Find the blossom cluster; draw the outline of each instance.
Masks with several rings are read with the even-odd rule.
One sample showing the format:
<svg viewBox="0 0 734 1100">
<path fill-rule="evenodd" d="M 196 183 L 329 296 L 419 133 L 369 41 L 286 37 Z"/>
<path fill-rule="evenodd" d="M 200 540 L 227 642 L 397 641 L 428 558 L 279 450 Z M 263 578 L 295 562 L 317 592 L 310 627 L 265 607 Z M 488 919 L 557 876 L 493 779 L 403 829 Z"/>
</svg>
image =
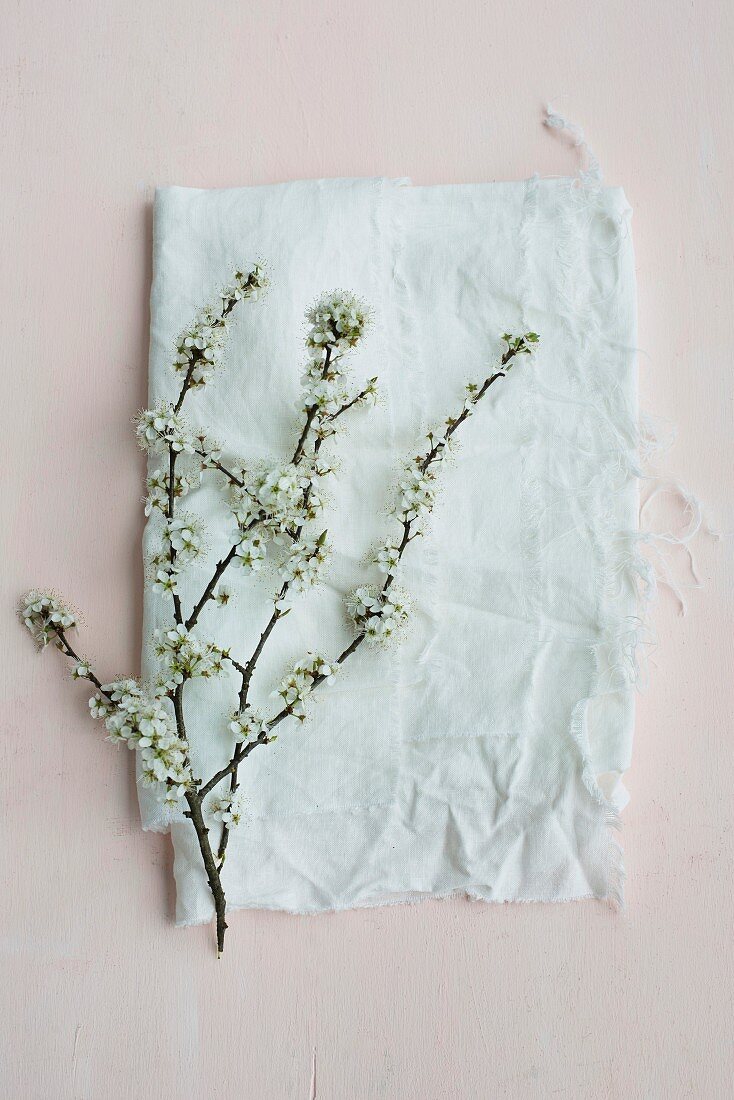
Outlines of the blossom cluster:
<svg viewBox="0 0 734 1100">
<path fill-rule="evenodd" d="M 173 595 L 177 593 L 178 578 L 183 569 L 204 553 L 204 534 L 202 522 L 196 516 L 189 514 L 181 514 L 173 519 L 166 519 L 162 530 L 161 551 L 151 556 L 151 566 L 153 574 L 153 589 L 159 593 Z"/>
<path fill-rule="evenodd" d="M 33 590 L 26 594 L 21 603 L 19 613 L 38 646 L 43 648 L 54 638 L 59 630 L 67 630 L 77 626 L 77 619 L 73 611 L 52 593 Z"/>
<path fill-rule="evenodd" d="M 223 309 L 228 312 L 237 301 L 245 299 L 258 300 L 267 289 L 270 282 L 265 265 L 259 261 L 254 264 L 249 272 L 245 272 L 242 268 L 235 269 L 232 279 L 232 283 L 221 290 L 220 296 L 224 304 Z"/>
<path fill-rule="evenodd" d="M 168 453 L 169 446 L 175 453 L 195 453 L 195 440 L 185 418 L 180 414 L 175 412 L 172 405 L 162 400 L 155 408 L 141 411 L 136 420 L 136 436 L 141 447 L 151 453 Z"/>
<path fill-rule="evenodd" d="M 272 467 L 259 469 L 247 475 L 243 474 L 243 485 L 234 489 L 234 514 L 240 531 L 245 533 L 255 520 L 279 542 L 285 533 L 291 534 L 316 517 L 323 507 L 323 501 L 318 490 L 318 481 L 332 470 L 330 465 L 318 459 L 300 466 L 292 463 L 277 464 Z"/>
<path fill-rule="evenodd" d="M 204 535 L 203 526 L 199 518 L 191 514 L 179 514 L 176 518 L 167 520 L 163 528 L 162 538 L 163 551 L 170 556 L 171 550 L 175 550 L 177 564 L 182 565 L 187 564 L 200 556 L 204 549 Z"/>
<path fill-rule="evenodd" d="M 329 684 L 333 683 L 333 677 L 339 666 L 330 663 L 319 655 L 309 652 L 283 679 L 277 689 L 272 693 L 272 697 L 279 697 L 289 714 L 301 720 L 305 718 L 305 701 L 315 685 L 325 680 Z"/>
<path fill-rule="evenodd" d="M 221 458 L 221 447 L 218 442 L 202 431 L 198 431 L 194 433 L 194 447 L 196 455 L 201 458 L 201 470 L 216 468 Z"/>
<path fill-rule="evenodd" d="M 303 592 L 316 583 L 325 564 L 330 556 L 331 548 L 327 540 L 327 532 L 323 531 L 317 538 L 305 540 L 298 544 L 291 554 L 281 565 L 279 569 L 280 575 L 289 588 L 298 592 Z"/>
<path fill-rule="evenodd" d="M 302 393 L 301 404 L 308 410 L 313 409 L 321 421 L 337 413 L 349 399 L 343 374 L 337 359 L 325 364 L 322 358 L 313 358 L 307 365 L 301 377 Z"/>
<path fill-rule="evenodd" d="M 159 467 L 149 475 L 146 482 L 147 494 L 145 501 L 145 515 L 149 516 L 155 509 L 167 514 L 169 500 L 169 491 L 170 481 L 168 472 Z M 183 469 L 179 466 L 176 471 L 174 478 L 174 499 L 179 499 L 192 491 L 200 485 L 201 479 L 201 470 L 197 467 Z"/>
<path fill-rule="evenodd" d="M 245 533 L 236 544 L 235 555 L 237 562 L 243 569 L 256 572 L 262 568 L 266 558 L 267 550 L 267 544 L 265 538 L 259 533 Z"/>
<path fill-rule="evenodd" d="M 209 678 L 223 672 L 227 652 L 213 643 L 203 642 L 194 633 L 187 631 L 183 623 L 166 630 L 155 630 L 153 636 L 153 649 L 162 666 L 159 684 L 160 688 L 167 691 L 173 690 L 186 680 L 195 677 Z"/>
<path fill-rule="evenodd" d="M 234 734 L 235 743 L 242 744 L 259 738 L 262 734 L 267 735 L 269 728 L 268 724 L 258 712 L 247 706 L 244 710 L 238 710 L 233 713 L 229 726 L 230 731 Z"/>
<path fill-rule="evenodd" d="M 240 792 L 223 792 L 210 797 L 207 807 L 207 812 L 211 818 L 224 824 L 230 829 L 240 825 L 245 815 L 245 798 Z"/>
<path fill-rule="evenodd" d="M 400 545 L 393 540 L 390 540 L 376 551 L 372 560 L 377 566 L 379 571 L 385 574 L 392 574 L 399 564 L 400 558 Z"/>
<path fill-rule="evenodd" d="M 251 271 L 235 270 L 231 284 L 224 287 L 220 292 L 221 306 L 219 310 L 209 307 L 202 310 L 187 329 L 180 336 L 176 344 L 173 366 L 176 373 L 186 375 L 189 388 L 199 388 L 209 381 L 215 369 L 220 365 L 228 327 L 227 317 L 237 302 L 247 298 L 256 299 L 267 286 L 268 281 L 262 265 L 256 263 Z"/>
<path fill-rule="evenodd" d="M 345 376 L 341 360 L 345 354 L 355 347 L 362 337 L 369 322 L 369 315 L 363 303 L 350 292 L 337 291 L 323 295 L 305 314 L 310 326 L 305 340 L 310 357 L 302 377 L 302 405 L 315 417 L 317 434 L 323 439 L 334 430 L 328 423 L 345 408 L 375 399 L 377 378 L 371 378 L 364 389 L 354 398 L 350 399 L 345 383 Z"/>
<path fill-rule="evenodd" d="M 205 308 L 197 316 L 192 323 L 179 337 L 176 345 L 173 366 L 176 373 L 187 375 L 189 387 L 193 389 L 203 386 L 210 379 L 215 368 L 220 365 L 227 332 L 227 323 L 210 308 Z"/>
<path fill-rule="evenodd" d="M 247 570 L 256 572 L 264 568 L 269 538 L 280 544 L 288 541 L 301 531 L 307 522 L 314 520 L 324 505 L 318 490 L 318 481 L 332 471 L 331 465 L 316 458 L 302 467 L 292 463 L 282 464 L 247 475 L 243 473 L 243 486 L 234 490 L 235 501 L 232 509 L 238 526 L 234 535 L 236 561 Z M 280 576 L 294 591 L 304 591 L 314 583 L 330 553 L 324 531 L 319 537 L 299 541 L 279 567 Z"/>
<path fill-rule="evenodd" d="M 323 357 L 324 349 L 331 348 L 333 354 L 340 354 L 353 348 L 362 337 L 369 322 L 369 314 L 363 302 L 350 292 L 338 290 L 322 295 L 306 312 L 306 319 L 310 326 L 306 339 L 307 346 L 314 350 L 316 357 Z"/>
<path fill-rule="evenodd" d="M 412 465 L 407 466 L 399 482 L 399 499 L 397 509 L 398 518 L 405 523 L 411 523 L 416 520 L 425 518 L 433 509 L 435 498 L 434 475 L 430 469 L 424 470 L 422 460 L 416 460 Z"/>
<path fill-rule="evenodd" d="M 93 717 L 104 720 L 109 740 L 116 743 L 123 742 L 140 753 L 142 762 L 141 779 L 144 784 L 150 786 L 160 785 L 161 798 L 174 807 L 194 781 L 188 759 L 188 744 L 178 736 L 174 717 L 166 700 L 161 696 L 149 694 L 135 679 L 121 679 L 106 685 L 91 697 L 89 705 Z"/>
<path fill-rule="evenodd" d="M 407 609 L 405 604 L 393 590 L 377 592 L 363 585 L 347 598 L 347 609 L 349 614 L 359 631 L 369 638 L 376 640 L 386 640 L 407 620 Z"/>
</svg>

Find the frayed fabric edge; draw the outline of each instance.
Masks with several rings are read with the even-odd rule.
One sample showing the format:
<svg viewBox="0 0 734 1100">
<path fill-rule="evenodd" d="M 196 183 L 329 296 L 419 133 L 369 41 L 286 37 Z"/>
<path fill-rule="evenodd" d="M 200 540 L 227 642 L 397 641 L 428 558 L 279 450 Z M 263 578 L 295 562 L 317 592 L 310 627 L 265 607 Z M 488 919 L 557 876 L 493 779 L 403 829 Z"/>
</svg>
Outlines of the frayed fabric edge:
<svg viewBox="0 0 734 1100">
<path fill-rule="evenodd" d="M 676 438 L 676 426 L 639 411 L 615 409 L 619 426 L 608 413 L 610 393 L 588 394 L 583 404 L 594 410 L 601 432 L 609 431 L 617 447 L 617 465 L 626 484 L 630 478 L 651 488 L 638 505 L 638 528 L 628 530 L 605 526 L 600 512 L 593 517 L 604 553 L 600 578 L 600 641 L 591 648 L 596 674 L 589 694 L 575 705 L 568 731 L 580 754 L 583 784 L 602 812 L 608 840 L 605 899 L 616 909 L 624 909 L 624 853 L 616 837 L 623 827 L 617 806 L 602 791 L 594 768 L 588 726 L 588 708 L 593 701 L 615 693 L 633 695 L 647 685 L 646 651 L 657 641 L 651 618 L 661 583 L 670 589 L 682 615 L 688 610 L 682 589 L 701 587 L 690 542 L 704 529 L 715 538 L 720 537 L 707 521 L 701 501 L 678 479 L 658 475 L 650 465 L 655 456 L 669 450 Z M 577 179 L 572 182 L 576 214 L 597 205 L 603 178 L 600 163 L 580 126 L 560 115 L 548 104 L 544 123 L 548 128 L 569 134 L 582 159 Z M 656 495 L 667 492 L 679 498 L 689 522 L 680 533 L 642 527 L 645 512 Z M 677 580 L 664 551 L 667 546 L 683 547 L 695 582 L 688 586 Z M 616 614 L 612 608 L 614 595 L 625 580 L 635 594 L 637 614 L 633 616 Z M 581 239 L 569 217 L 562 240 L 565 247 L 560 258 L 565 271 L 574 271 L 576 261 L 571 244 Z M 603 661 L 602 648 L 613 655 L 612 661 Z M 557 400 L 569 400 L 563 394 L 544 394 Z M 652 559 L 641 553 L 641 547 L 651 548 Z"/>
<path fill-rule="evenodd" d="M 295 916 L 315 917 L 335 913 L 403 905 L 414 906 L 430 901 L 440 902 L 463 899 L 470 902 L 495 906 L 569 904 L 587 901 L 608 902 L 614 910 L 623 908 L 620 894 L 615 890 L 608 896 L 600 896 L 592 892 L 569 895 L 528 898 L 492 898 L 481 892 L 479 886 L 455 888 L 444 892 L 407 892 L 403 894 L 381 895 L 371 899 L 330 904 L 322 907 L 300 908 L 281 905 L 237 904 L 228 905 L 226 909 L 227 914 L 242 911 L 275 912 Z M 175 921 L 176 928 L 196 927 L 210 924 L 214 919 L 214 909 L 210 915 Z M 621 863 L 621 848 L 617 844 L 620 860 L 613 873 L 624 878 L 624 872 Z"/>
</svg>

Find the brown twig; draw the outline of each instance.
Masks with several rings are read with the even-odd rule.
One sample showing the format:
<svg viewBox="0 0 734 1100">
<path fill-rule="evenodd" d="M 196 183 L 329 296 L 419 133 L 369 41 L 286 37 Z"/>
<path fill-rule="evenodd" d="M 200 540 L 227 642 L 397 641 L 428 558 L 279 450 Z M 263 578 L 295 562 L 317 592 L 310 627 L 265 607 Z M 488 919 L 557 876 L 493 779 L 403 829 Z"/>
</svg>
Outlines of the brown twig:
<svg viewBox="0 0 734 1100">
<path fill-rule="evenodd" d="M 308 410 L 305 422 L 291 461 L 294 465 L 298 463 L 302 455 L 310 429 L 317 412 L 317 406 L 313 405 Z M 328 373 L 332 350 L 330 345 L 326 345 L 326 350 L 324 366 L 322 372 L 322 380 Z"/>
<path fill-rule="evenodd" d="M 62 647 L 62 651 L 67 656 L 79 663 L 84 663 L 69 643 L 63 628 L 56 627 L 55 632 Z M 90 668 L 87 678 L 97 689 L 102 694 L 111 702 L 116 705 L 110 694 L 106 691 L 98 678 Z"/>
</svg>

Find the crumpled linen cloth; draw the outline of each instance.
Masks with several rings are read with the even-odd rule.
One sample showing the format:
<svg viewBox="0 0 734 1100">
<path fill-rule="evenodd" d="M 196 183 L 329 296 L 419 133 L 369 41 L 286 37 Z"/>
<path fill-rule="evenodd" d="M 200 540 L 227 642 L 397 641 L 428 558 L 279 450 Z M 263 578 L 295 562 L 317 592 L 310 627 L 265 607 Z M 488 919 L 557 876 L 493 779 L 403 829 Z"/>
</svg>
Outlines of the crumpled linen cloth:
<svg viewBox="0 0 734 1100">
<path fill-rule="evenodd" d="M 442 491 L 425 537 L 410 545 L 398 580 L 411 605 L 409 628 L 400 643 L 362 648 L 343 667 L 334 686 L 313 693 L 306 723 L 284 722 L 276 744 L 255 750 L 239 769 L 252 814 L 231 836 L 223 876 L 229 906 L 312 912 L 462 893 L 487 901 L 621 899 L 623 861 L 611 827 L 626 797 L 620 779 L 631 759 L 637 618 L 634 542 L 637 527 L 635 289 L 629 206 L 622 191 L 588 181 L 532 179 L 515 183 L 414 188 L 407 180 L 324 180 L 220 191 L 167 188 L 156 193 L 150 372 L 150 400 L 175 397 L 180 382 L 169 368 L 174 338 L 238 265 L 261 255 L 269 265 L 273 285 L 263 301 L 238 305 L 226 371 L 186 401 L 187 416 L 223 442 L 225 458 L 286 460 L 295 446 L 305 307 L 321 292 L 342 286 L 360 294 L 374 308 L 374 326 L 353 358 L 354 383 L 378 374 L 382 399 L 374 410 L 356 410 L 327 452 L 339 461 L 324 519 L 336 552 L 325 584 L 303 596 L 276 629 L 255 674 L 253 702 L 273 713 L 269 694 L 289 664 L 310 649 L 335 657 L 353 636 L 343 611 L 343 596 L 359 584 L 380 581 L 369 552 L 398 528 L 389 512 L 402 462 L 424 446 L 422 434 L 461 406 L 465 381 L 486 378 L 501 351 L 501 333 L 534 330 L 541 335 L 538 351 L 496 384 L 461 431 L 460 446 L 440 474 Z M 218 682 L 194 681 L 187 686 L 187 724 L 195 773 L 206 778 L 226 762 L 233 748 L 227 723 L 240 679 L 233 674 Z M 267 618 L 277 578 L 231 568 L 225 579 L 237 597 L 227 608 L 204 611 L 198 626 L 246 660 Z M 206 922 L 214 911 L 193 829 L 183 818 L 170 819 L 144 787 L 140 792 L 144 827 L 172 831 L 178 924 Z M 205 519 L 211 551 L 206 562 L 186 573 L 183 607 L 190 609 L 230 542 L 233 525 L 211 475 L 180 505 Z M 170 621 L 167 598 L 145 591 L 144 675 L 155 672 L 148 642 L 153 629 Z M 150 523 L 144 539 L 150 550 L 157 539 Z"/>
</svg>

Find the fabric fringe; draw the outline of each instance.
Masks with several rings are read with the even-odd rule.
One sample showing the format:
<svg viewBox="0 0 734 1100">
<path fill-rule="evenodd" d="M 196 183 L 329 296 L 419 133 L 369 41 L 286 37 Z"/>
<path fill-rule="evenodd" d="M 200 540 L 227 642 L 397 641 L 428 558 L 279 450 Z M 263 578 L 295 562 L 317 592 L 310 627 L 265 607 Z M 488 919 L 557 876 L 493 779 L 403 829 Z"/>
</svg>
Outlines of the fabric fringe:
<svg viewBox="0 0 734 1100">
<path fill-rule="evenodd" d="M 572 137 L 573 146 L 579 149 L 587 165 L 586 169 L 579 172 L 582 182 L 601 184 L 603 176 L 599 161 L 591 147 L 586 140 L 584 133 L 580 126 L 557 114 L 549 103 L 546 108 L 546 116 L 543 122 L 548 128 L 568 133 Z"/>
<path fill-rule="evenodd" d="M 647 684 L 647 655 L 657 641 L 650 614 L 662 583 L 674 593 L 682 615 L 687 612 L 683 588 L 700 587 L 690 543 L 703 528 L 709 530 L 700 501 L 681 482 L 660 477 L 649 467 L 653 458 L 672 447 L 676 428 L 668 422 L 633 412 L 618 383 L 615 365 L 619 355 L 634 354 L 638 349 L 615 347 L 597 327 L 595 307 L 601 303 L 583 295 L 581 280 L 573 279 L 588 240 L 587 230 L 598 207 L 602 177 L 601 167 L 581 128 L 547 107 L 545 126 L 570 135 L 583 164 L 564 197 L 556 257 L 561 278 L 559 310 L 572 350 L 569 364 L 578 396 L 559 393 L 539 382 L 536 389 L 547 400 L 579 404 L 593 425 L 592 438 L 602 443 L 598 455 L 607 459 L 600 474 L 589 486 L 578 486 L 579 497 L 585 500 L 591 533 L 601 562 L 598 577 L 598 640 L 590 647 L 594 671 L 588 695 L 575 704 L 568 731 L 579 752 L 584 785 L 601 811 L 609 839 L 605 898 L 616 908 L 624 907 L 624 875 L 623 851 L 613 834 L 622 828 L 618 810 L 601 789 L 593 763 L 588 710 L 594 699 L 643 690 Z M 619 529 L 611 506 L 606 505 L 631 479 L 652 486 L 639 510 L 639 529 Z M 651 501 L 662 492 L 678 497 L 688 521 L 681 533 L 641 527 Z M 677 578 L 665 548 L 682 547 L 695 583 L 686 586 Z M 620 252 L 627 232 L 627 212 L 614 227 L 615 241 L 602 252 L 612 260 Z M 633 595 L 638 613 L 622 615 L 617 608 L 625 590 Z M 592 356 L 602 383 L 591 392 L 587 367 Z M 570 447 L 579 447 L 575 440 L 566 440 Z"/>
</svg>

